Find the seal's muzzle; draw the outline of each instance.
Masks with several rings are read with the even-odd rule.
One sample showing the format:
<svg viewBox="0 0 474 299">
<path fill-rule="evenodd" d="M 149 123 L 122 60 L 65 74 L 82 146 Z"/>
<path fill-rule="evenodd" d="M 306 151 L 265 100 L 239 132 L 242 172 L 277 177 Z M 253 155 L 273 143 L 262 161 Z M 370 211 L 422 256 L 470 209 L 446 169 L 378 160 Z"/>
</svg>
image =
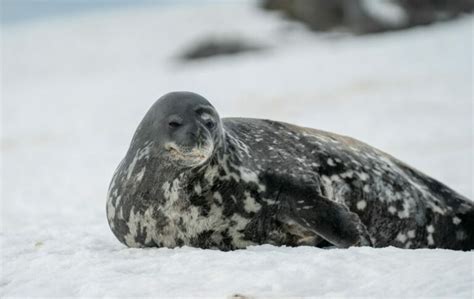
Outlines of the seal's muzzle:
<svg viewBox="0 0 474 299">
<path fill-rule="evenodd" d="M 174 160 L 175 162 L 180 164 L 186 166 L 192 167 L 201 165 L 205 163 L 212 155 L 214 148 L 213 142 L 208 140 L 204 145 L 188 146 L 180 146 L 173 142 L 167 143 L 164 148 L 168 151 L 170 159 Z"/>
</svg>

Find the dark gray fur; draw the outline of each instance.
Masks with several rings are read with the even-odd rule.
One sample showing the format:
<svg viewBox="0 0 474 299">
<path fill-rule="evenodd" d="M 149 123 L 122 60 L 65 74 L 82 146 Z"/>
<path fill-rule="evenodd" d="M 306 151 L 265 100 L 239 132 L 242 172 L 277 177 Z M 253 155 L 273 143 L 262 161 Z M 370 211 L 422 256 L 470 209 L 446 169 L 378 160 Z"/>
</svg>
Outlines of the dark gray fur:
<svg viewBox="0 0 474 299">
<path fill-rule="evenodd" d="M 344 247 L 366 245 L 377 247 L 394 246 L 405 248 L 443 248 L 466 250 L 474 248 L 474 206 L 472 202 L 444 185 L 383 152 L 351 138 L 317 130 L 269 120 L 237 118 L 220 118 L 210 103 L 199 95 L 187 92 L 174 92 L 161 97 L 150 109 L 138 127 L 127 153 L 114 175 L 108 192 L 107 214 L 111 230 L 121 242 L 132 247 L 166 247 L 187 246 L 232 250 L 256 244 L 328 246 Z"/>
</svg>

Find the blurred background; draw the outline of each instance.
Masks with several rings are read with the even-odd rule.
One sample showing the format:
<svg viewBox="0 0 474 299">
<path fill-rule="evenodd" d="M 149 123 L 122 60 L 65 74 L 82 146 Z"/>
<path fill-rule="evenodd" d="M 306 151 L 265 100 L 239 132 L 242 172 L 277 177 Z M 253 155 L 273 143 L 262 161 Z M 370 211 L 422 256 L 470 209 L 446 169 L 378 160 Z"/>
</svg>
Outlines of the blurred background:
<svg viewBox="0 0 474 299">
<path fill-rule="evenodd" d="M 472 198 L 472 79 L 473 0 L 355 0 L 176 1 L 121 0 L 117 1 L 60 0 L 1 0 L 1 82 L 2 232 L 7 237 L 22 231 L 43 229 L 54 235 L 54 227 L 95 227 L 98 234 L 113 240 L 105 219 L 105 195 L 113 171 L 125 154 L 133 133 L 142 117 L 155 100 L 165 93 L 176 90 L 194 91 L 208 98 L 223 117 L 234 116 L 275 119 L 355 137 L 389 153 L 447 184 L 467 197 Z"/>
</svg>

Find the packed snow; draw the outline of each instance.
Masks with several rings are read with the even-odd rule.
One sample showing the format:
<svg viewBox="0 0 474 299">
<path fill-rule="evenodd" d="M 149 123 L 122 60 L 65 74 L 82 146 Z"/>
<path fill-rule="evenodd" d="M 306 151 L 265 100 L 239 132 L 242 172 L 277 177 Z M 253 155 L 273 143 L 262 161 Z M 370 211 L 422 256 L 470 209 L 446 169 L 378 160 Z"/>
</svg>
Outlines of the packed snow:
<svg viewBox="0 0 474 299">
<path fill-rule="evenodd" d="M 223 4 L 154 6 L 113 10 L 25 22 L 2 26 L 2 122 L 1 264 L 0 297 L 204 297 L 228 298 L 239 295 L 252 298 L 283 297 L 452 297 L 473 298 L 473 253 L 444 250 L 417 250 L 357 248 L 344 249 L 282 248 L 266 245 L 230 252 L 189 248 L 169 249 L 129 249 L 117 241 L 108 227 L 105 214 L 105 196 L 113 171 L 125 153 L 134 130 L 149 107 L 160 95 L 173 90 L 188 90 L 200 93 L 210 99 L 222 116 L 243 116 L 275 119 L 335 132 L 360 139 L 385 151 L 445 183 L 472 200 L 472 59 L 473 17 L 392 33 L 355 37 L 338 34 L 315 34 L 274 14 L 258 10 L 252 1 Z M 237 37 L 266 47 L 264 51 L 219 57 L 187 63 L 178 60 L 181 53 L 204 37 Z"/>
</svg>

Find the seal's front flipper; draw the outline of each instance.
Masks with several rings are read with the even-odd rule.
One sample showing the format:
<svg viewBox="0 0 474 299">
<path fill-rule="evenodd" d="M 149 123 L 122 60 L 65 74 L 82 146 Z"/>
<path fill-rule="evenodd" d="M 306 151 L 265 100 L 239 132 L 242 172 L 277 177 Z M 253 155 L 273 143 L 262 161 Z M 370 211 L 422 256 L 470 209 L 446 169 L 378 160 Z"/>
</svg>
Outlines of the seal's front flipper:
<svg viewBox="0 0 474 299">
<path fill-rule="evenodd" d="M 319 185 L 315 177 L 309 176 L 298 180 L 294 177 L 284 175 L 280 175 L 269 173 L 265 179 L 269 180 L 274 184 L 279 184 L 279 192 L 276 199 L 280 207 L 277 218 L 284 226 L 293 227 L 296 225 L 302 229 L 312 232 L 338 247 L 345 248 L 351 246 L 371 245 L 366 229 L 357 214 L 353 213 L 344 205 L 331 200 L 323 196 L 320 191 Z"/>
<path fill-rule="evenodd" d="M 345 248 L 350 246 L 371 245 L 364 226 L 361 222 L 357 214 L 351 212 L 344 206 L 321 196 L 309 198 L 294 200 L 294 194 L 291 200 L 284 200 L 282 208 L 278 217 L 281 222 L 291 224 L 296 223 L 300 226 L 308 230 L 313 232 L 334 245 Z"/>
</svg>

